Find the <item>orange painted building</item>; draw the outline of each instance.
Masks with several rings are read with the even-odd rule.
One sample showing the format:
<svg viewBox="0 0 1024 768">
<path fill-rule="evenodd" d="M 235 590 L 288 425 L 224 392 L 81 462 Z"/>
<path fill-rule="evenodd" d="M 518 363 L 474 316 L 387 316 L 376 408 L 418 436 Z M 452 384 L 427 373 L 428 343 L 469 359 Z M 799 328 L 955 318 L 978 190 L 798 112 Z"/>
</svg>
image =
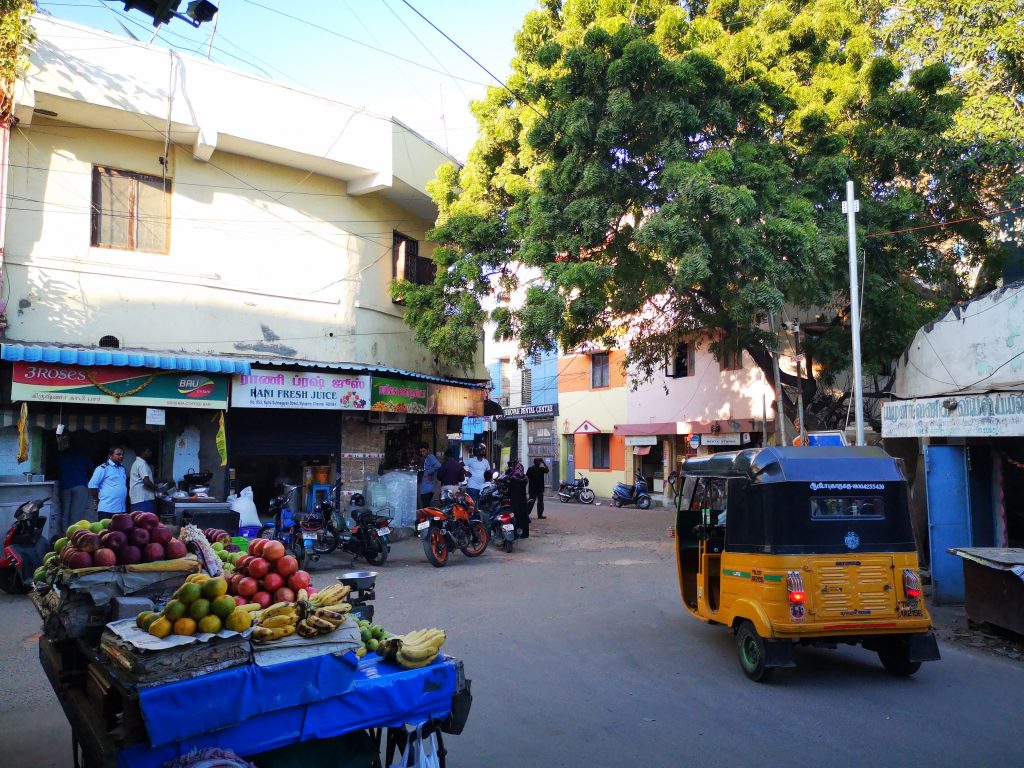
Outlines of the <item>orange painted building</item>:
<svg viewBox="0 0 1024 768">
<path fill-rule="evenodd" d="M 559 430 L 562 442 L 560 454 L 562 477 L 569 479 L 578 473 L 590 479 L 590 486 L 599 497 L 609 497 L 615 484 L 622 481 L 625 468 L 625 437 L 614 434 L 614 426 L 626 419 L 627 383 L 624 367 L 625 352 L 620 350 L 595 350 L 591 352 L 564 356 L 559 359 L 558 389 L 559 393 Z"/>
</svg>

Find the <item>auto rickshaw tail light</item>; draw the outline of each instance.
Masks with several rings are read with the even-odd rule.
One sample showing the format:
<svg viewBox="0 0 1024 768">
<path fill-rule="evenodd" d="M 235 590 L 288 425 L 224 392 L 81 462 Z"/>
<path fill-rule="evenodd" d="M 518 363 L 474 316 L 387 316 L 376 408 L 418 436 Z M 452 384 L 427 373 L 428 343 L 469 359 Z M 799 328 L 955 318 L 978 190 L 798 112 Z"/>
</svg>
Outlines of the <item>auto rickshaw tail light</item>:
<svg viewBox="0 0 1024 768">
<path fill-rule="evenodd" d="M 803 604 L 806 599 L 806 594 L 801 574 L 797 571 L 788 571 L 786 582 L 788 593 L 790 604 Z"/>
<path fill-rule="evenodd" d="M 908 599 L 917 600 L 921 599 L 923 592 L 919 576 L 915 570 L 909 569 L 904 569 L 903 574 L 903 579 L 904 593 Z"/>
</svg>

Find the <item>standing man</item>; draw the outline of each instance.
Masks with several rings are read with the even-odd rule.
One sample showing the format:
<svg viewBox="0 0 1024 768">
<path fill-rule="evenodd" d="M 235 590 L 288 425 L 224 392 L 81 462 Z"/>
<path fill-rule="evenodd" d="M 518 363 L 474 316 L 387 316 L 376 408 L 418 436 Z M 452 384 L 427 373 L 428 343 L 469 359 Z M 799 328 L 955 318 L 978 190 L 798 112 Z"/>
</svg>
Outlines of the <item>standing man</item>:
<svg viewBox="0 0 1024 768">
<path fill-rule="evenodd" d="M 135 461 L 132 466 L 129 478 L 129 493 L 132 511 L 155 512 L 155 500 L 157 488 L 153 478 L 153 472 L 149 462 L 152 457 L 152 449 L 148 446 L 139 450 Z"/>
<path fill-rule="evenodd" d="M 467 485 L 467 490 L 474 502 L 478 504 L 483 486 L 487 482 L 486 473 L 492 469 L 489 462 L 485 457 L 486 450 L 484 445 L 478 443 L 474 448 L 473 455 L 463 463 L 468 476 Z"/>
<path fill-rule="evenodd" d="M 546 482 L 545 477 L 550 471 L 543 458 L 539 457 L 534 458 L 533 465 L 525 472 L 528 480 L 528 492 L 530 500 L 536 503 L 537 518 L 541 519 L 545 517 L 543 495 Z"/>
<path fill-rule="evenodd" d="M 97 503 L 97 511 L 99 519 L 112 517 L 115 513 L 122 513 L 126 511 L 126 501 L 128 485 L 126 471 L 122 464 L 123 460 L 123 448 L 116 446 L 109 450 L 107 461 L 96 468 L 88 485 L 91 497 Z"/>
<path fill-rule="evenodd" d="M 92 463 L 73 439 L 68 449 L 59 453 L 57 460 L 61 489 L 60 519 L 55 522 L 56 530 L 65 531 L 70 524 L 83 519 L 90 513 L 90 495 L 87 486 L 93 469 Z"/>
<path fill-rule="evenodd" d="M 433 497 L 436 485 L 436 474 L 442 463 L 429 450 L 428 446 L 425 442 L 421 442 L 417 445 L 419 458 L 422 462 L 422 477 L 419 488 L 420 508 L 429 506 Z"/>
</svg>

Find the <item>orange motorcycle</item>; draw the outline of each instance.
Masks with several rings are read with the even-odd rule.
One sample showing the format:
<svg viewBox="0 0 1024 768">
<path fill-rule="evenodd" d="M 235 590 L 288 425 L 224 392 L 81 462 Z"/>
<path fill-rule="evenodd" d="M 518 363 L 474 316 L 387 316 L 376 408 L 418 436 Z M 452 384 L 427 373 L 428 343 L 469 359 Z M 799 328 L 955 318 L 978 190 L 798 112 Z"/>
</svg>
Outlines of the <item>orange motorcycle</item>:
<svg viewBox="0 0 1024 768">
<path fill-rule="evenodd" d="M 488 547 L 489 537 L 487 527 L 480 517 L 473 500 L 461 487 L 456 494 L 442 499 L 439 507 L 426 507 L 417 512 L 417 531 L 423 542 L 424 551 L 429 562 L 436 567 L 442 567 L 447 564 L 450 551 L 457 548 L 467 557 L 481 556 Z"/>
</svg>

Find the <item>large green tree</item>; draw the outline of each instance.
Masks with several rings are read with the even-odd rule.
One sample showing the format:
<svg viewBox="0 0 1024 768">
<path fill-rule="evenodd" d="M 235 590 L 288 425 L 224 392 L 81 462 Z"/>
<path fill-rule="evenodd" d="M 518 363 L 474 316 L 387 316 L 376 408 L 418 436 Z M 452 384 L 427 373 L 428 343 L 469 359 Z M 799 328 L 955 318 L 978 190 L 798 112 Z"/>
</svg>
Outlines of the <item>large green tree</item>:
<svg viewBox="0 0 1024 768">
<path fill-rule="evenodd" d="M 838 307 L 833 323 L 808 344 L 816 372 L 842 370 L 849 361 L 845 217 L 840 208 L 846 180 L 851 177 L 859 187 L 861 232 L 874 234 L 964 218 L 976 210 L 982 168 L 957 163 L 957 147 L 947 138 L 963 101 L 944 60 L 909 70 L 879 51 L 879 28 L 867 6 L 855 0 L 720 0 L 682 5 L 661 0 L 551 0 L 523 20 L 508 88 L 494 88 L 475 108 L 482 133 L 463 170 L 442 169 L 431 189 L 441 212 L 435 231 L 437 278 L 430 286 L 395 285 L 419 341 L 450 362 L 469 362 L 480 322 L 490 314 L 502 335 L 519 338 L 525 350 L 628 337 L 630 363 L 643 374 L 657 370 L 677 343 L 695 332 L 711 333 L 716 353 L 742 347 L 769 376 L 774 339 L 764 321 L 785 304 Z M 954 225 L 959 247 L 948 248 L 949 231 L 930 229 L 865 239 L 864 348 L 868 369 L 880 369 L 896 356 L 917 327 L 962 286 L 962 268 L 991 251 L 991 233 L 975 221 Z M 525 303 L 484 311 L 486 297 L 519 288 L 525 289 Z M 819 389 L 814 374 L 802 383 L 808 399 Z M 521 287 L 522 274 L 540 275 Z"/>
<path fill-rule="evenodd" d="M 32 37 L 30 22 L 36 4 L 31 0 L 0 0 L 0 120 L 6 121 L 13 109 L 13 93 L 15 81 L 27 64 L 25 45 Z"/>
</svg>

